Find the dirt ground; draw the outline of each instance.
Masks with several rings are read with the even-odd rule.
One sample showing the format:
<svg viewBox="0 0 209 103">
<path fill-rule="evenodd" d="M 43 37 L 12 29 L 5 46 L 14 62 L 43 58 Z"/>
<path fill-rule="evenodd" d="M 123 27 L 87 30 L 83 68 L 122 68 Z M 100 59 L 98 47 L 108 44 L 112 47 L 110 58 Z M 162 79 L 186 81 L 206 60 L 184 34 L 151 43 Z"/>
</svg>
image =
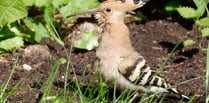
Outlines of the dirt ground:
<svg viewBox="0 0 209 103">
<path fill-rule="evenodd" d="M 151 14 L 152 12 L 144 13 L 148 17 L 149 21 L 142 23 L 136 21 L 130 22 L 127 24 L 130 30 L 130 35 L 133 45 L 139 53 L 141 53 L 146 59 L 149 65 L 156 70 L 160 71 L 172 85 L 179 84 L 177 88 L 183 93 L 188 96 L 193 96 L 196 92 L 197 94 L 194 99 L 194 103 L 204 103 L 205 97 L 205 72 L 206 58 L 207 38 L 201 38 L 198 33 L 197 27 L 190 21 L 183 20 L 178 16 L 173 16 L 169 17 L 164 15 L 153 17 L 161 12 L 156 9 L 156 12 Z M 44 39 L 41 45 L 25 45 L 25 47 L 18 50 L 13 54 L 4 54 L 0 56 L 0 84 L 7 80 L 10 73 L 16 61 L 16 69 L 10 81 L 8 90 L 13 86 L 20 82 L 20 86 L 8 99 L 8 103 L 14 103 L 18 101 L 20 102 L 31 103 L 37 102 L 43 92 L 44 85 L 53 67 L 56 62 L 57 58 L 67 58 L 65 49 L 54 41 L 48 39 Z M 90 76 L 94 75 L 93 65 L 96 58 L 95 55 L 95 50 L 90 51 L 80 50 L 76 50 L 74 48 L 71 57 L 72 62 L 79 80 L 83 75 Z M 181 42 L 187 38 L 192 39 L 196 41 L 195 45 L 184 47 Z M 65 74 L 65 68 L 61 67 L 58 71 L 57 75 L 55 80 L 60 80 Z M 68 53 L 70 51 L 71 43 L 71 39 L 64 36 L 63 40 L 64 40 L 67 51 Z M 58 86 L 54 82 L 52 89 L 56 95 L 62 87 Z M 63 27 L 60 31 L 60 34 L 67 35 L 70 31 Z M 171 54 L 167 61 L 166 59 L 177 44 L 179 45 L 172 55 Z M 28 65 L 32 67 L 32 70 L 28 71 L 24 69 L 28 66 L 24 65 Z M 151 4 L 146 7 L 141 9 L 143 13 Z M 180 101 L 176 100 L 173 100 L 171 101 L 167 101 L 168 103 L 172 102 L 175 103 Z M 69 70 L 70 74 L 73 74 L 71 67 Z M 68 78 L 72 80 L 72 77 Z M 195 78 L 198 79 L 191 80 Z"/>
</svg>

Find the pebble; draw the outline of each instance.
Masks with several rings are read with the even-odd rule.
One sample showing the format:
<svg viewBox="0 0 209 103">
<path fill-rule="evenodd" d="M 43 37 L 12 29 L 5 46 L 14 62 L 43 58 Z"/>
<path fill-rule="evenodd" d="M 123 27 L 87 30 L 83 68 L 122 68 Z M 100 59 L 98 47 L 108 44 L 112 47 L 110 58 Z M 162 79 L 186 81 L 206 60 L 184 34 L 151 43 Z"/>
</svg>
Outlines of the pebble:
<svg viewBox="0 0 209 103">
<path fill-rule="evenodd" d="M 30 71 L 32 70 L 32 67 L 31 66 L 27 64 L 23 64 L 23 70 Z"/>
</svg>

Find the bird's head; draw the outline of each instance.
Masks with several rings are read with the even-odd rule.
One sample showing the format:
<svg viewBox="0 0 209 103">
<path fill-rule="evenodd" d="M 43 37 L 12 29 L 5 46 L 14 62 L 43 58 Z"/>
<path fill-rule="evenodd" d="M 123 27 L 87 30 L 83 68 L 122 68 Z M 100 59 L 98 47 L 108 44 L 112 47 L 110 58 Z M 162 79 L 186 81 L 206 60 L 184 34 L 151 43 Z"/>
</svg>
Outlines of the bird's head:
<svg viewBox="0 0 209 103">
<path fill-rule="evenodd" d="M 96 8 L 89 10 L 85 11 L 75 14 L 73 14 L 67 17 L 73 16 L 87 14 L 95 14 L 96 19 L 98 19 L 99 23 L 106 23 L 110 22 L 119 21 L 124 19 L 124 15 L 128 12 L 130 12 L 136 9 L 141 7 L 147 2 L 144 2 L 149 0 L 143 0 L 145 1 L 141 0 L 108 0 L 102 3 Z"/>
<path fill-rule="evenodd" d="M 126 5 L 126 9 L 130 11 L 132 11 L 145 5 L 149 0 L 107 0 L 110 1 L 120 1 Z"/>
</svg>

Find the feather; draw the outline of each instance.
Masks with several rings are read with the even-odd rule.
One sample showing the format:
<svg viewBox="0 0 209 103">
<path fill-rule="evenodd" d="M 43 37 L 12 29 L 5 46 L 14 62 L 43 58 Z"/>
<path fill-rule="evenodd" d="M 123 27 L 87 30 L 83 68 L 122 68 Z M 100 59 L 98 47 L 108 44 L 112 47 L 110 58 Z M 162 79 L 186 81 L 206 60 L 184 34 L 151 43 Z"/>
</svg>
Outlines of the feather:
<svg viewBox="0 0 209 103">
<path fill-rule="evenodd" d="M 83 12 L 77 14 L 90 13 L 94 13 L 95 17 L 102 28 L 101 38 L 98 49 L 96 51 L 96 55 L 100 60 L 100 65 L 99 69 L 106 81 L 112 82 L 113 83 L 117 82 L 117 87 L 121 89 L 125 89 L 126 88 L 133 91 L 144 92 L 160 93 L 167 92 L 172 92 L 182 96 L 187 99 L 190 97 L 183 95 L 177 90 L 168 84 L 164 78 L 157 75 L 155 71 L 148 66 L 144 57 L 134 50 L 129 35 L 129 30 L 124 21 L 124 17 L 126 13 L 131 11 L 144 5 L 148 0 L 109 0 L 102 3 L 96 8 L 89 11 Z"/>
<path fill-rule="evenodd" d="M 155 71 L 151 70 L 149 66 L 146 64 L 146 60 L 140 55 L 139 57 L 141 58 L 137 59 L 137 64 L 131 65 L 132 66 L 126 68 L 129 68 L 127 73 L 119 73 L 122 75 L 128 80 L 136 85 L 140 85 L 149 88 L 149 91 L 155 93 L 172 92 L 179 95 L 184 98 L 188 99 L 190 98 L 184 95 L 183 95 L 176 89 L 170 86 L 170 84 L 167 84 L 167 83 L 164 78 L 161 77 L 157 75 Z M 118 68 L 118 72 L 120 72 L 120 68 Z M 125 58 L 122 59 L 125 60 Z"/>
</svg>

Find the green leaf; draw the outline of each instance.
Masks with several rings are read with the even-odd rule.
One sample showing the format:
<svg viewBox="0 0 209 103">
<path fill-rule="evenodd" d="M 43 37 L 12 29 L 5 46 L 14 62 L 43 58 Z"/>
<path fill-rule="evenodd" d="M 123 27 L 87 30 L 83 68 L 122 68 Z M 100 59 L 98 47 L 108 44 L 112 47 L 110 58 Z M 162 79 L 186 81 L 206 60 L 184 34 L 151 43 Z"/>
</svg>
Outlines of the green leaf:
<svg viewBox="0 0 209 103">
<path fill-rule="evenodd" d="M 3 50 L 11 52 L 23 46 L 24 44 L 23 38 L 21 37 L 15 37 L 11 38 L 4 40 L 0 42 L 0 49 L 4 49 Z"/>
<path fill-rule="evenodd" d="M 34 40 L 39 43 L 43 38 L 49 38 L 50 37 L 50 33 L 48 31 L 43 25 L 41 22 L 37 22 L 39 23 L 37 24 L 32 20 L 34 19 L 28 18 L 23 20 L 27 27 L 33 31 L 35 32 Z"/>
<path fill-rule="evenodd" d="M 184 46 L 188 46 L 193 45 L 196 43 L 194 40 L 188 39 L 189 40 L 185 40 L 183 43 Z"/>
<path fill-rule="evenodd" d="M 26 7 L 27 6 L 31 6 L 35 4 L 35 0 L 22 0 Z"/>
<path fill-rule="evenodd" d="M 43 25 L 42 23 L 39 23 L 36 28 L 35 37 L 35 41 L 39 43 L 40 43 L 40 41 L 44 38 L 49 38 L 50 36 L 50 34 L 47 30 Z"/>
<path fill-rule="evenodd" d="M 53 0 L 52 3 L 55 8 L 58 8 L 60 6 L 65 5 L 70 1 L 68 0 Z"/>
<path fill-rule="evenodd" d="M 33 20 L 32 18 L 27 18 L 22 21 L 26 24 L 26 25 L 31 31 L 35 31 L 36 25 L 36 24 Z"/>
<path fill-rule="evenodd" d="M 94 32 L 85 32 L 81 34 L 83 34 L 82 39 L 78 40 L 73 42 L 73 46 L 80 49 L 92 50 L 93 49 L 96 47 L 98 47 L 98 43 L 96 33 L 96 31 L 92 31 Z"/>
<path fill-rule="evenodd" d="M 28 13 L 26 8 L 23 2 L 21 1 L 23 0 L 0 0 L 0 15 L 1 13 L 0 18 L 0 27 L 2 27 L 6 25 L 7 24 L 11 23 L 15 21 L 23 18 L 27 16 Z"/>
<path fill-rule="evenodd" d="M 187 19 L 197 18 L 195 17 L 197 17 L 196 10 L 190 7 L 181 7 L 177 8 L 178 13 L 183 17 Z"/>
<path fill-rule="evenodd" d="M 203 28 L 205 29 L 201 30 L 201 33 L 202 37 L 206 37 L 209 36 L 209 28 Z"/>
<path fill-rule="evenodd" d="M 47 23 L 50 21 L 53 21 L 54 20 L 55 8 L 52 4 L 48 5 L 44 10 L 44 18 Z"/>
<path fill-rule="evenodd" d="M 11 26 L 10 31 L 14 32 L 16 36 L 23 36 L 23 35 L 20 30 L 16 27 L 12 27 Z"/>
<path fill-rule="evenodd" d="M 98 0 L 70 0 L 70 2 L 68 2 L 68 4 L 60 9 L 61 14 L 65 15 L 63 16 L 65 17 L 69 16 L 68 15 L 76 13 L 84 10 L 89 10 L 87 9 L 93 8 L 97 6 L 98 6 L 99 3 Z"/>
<path fill-rule="evenodd" d="M 199 6 L 196 12 L 197 19 L 198 18 L 200 18 L 205 12 L 205 7 L 207 6 L 204 5 L 200 5 L 202 6 Z"/>
<path fill-rule="evenodd" d="M 10 38 L 15 36 L 15 33 L 11 31 L 7 28 L 5 28 L 1 30 L 0 33 L 0 41 L 4 40 L 8 38 Z"/>
<path fill-rule="evenodd" d="M 165 6 L 165 8 L 164 8 L 167 13 L 171 14 L 175 12 L 176 12 L 177 8 L 179 8 L 181 5 L 180 1 L 175 0 L 173 1 L 169 1 Z"/>
<path fill-rule="evenodd" d="M 64 58 L 60 58 L 58 61 L 61 63 L 59 64 L 64 64 L 68 61 Z"/>
<path fill-rule="evenodd" d="M 207 5 L 208 1 L 209 0 L 193 0 L 193 1 L 198 8 L 203 5 Z"/>
<path fill-rule="evenodd" d="M 195 25 L 204 26 L 209 26 L 209 17 L 204 17 L 206 18 L 203 18 L 199 20 L 198 19 L 195 23 L 197 24 Z"/>
<path fill-rule="evenodd" d="M 39 7 L 45 7 L 43 6 L 47 7 L 50 3 L 51 5 L 52 0 L 35 0 L 35 5 Z"/>
</svg>

